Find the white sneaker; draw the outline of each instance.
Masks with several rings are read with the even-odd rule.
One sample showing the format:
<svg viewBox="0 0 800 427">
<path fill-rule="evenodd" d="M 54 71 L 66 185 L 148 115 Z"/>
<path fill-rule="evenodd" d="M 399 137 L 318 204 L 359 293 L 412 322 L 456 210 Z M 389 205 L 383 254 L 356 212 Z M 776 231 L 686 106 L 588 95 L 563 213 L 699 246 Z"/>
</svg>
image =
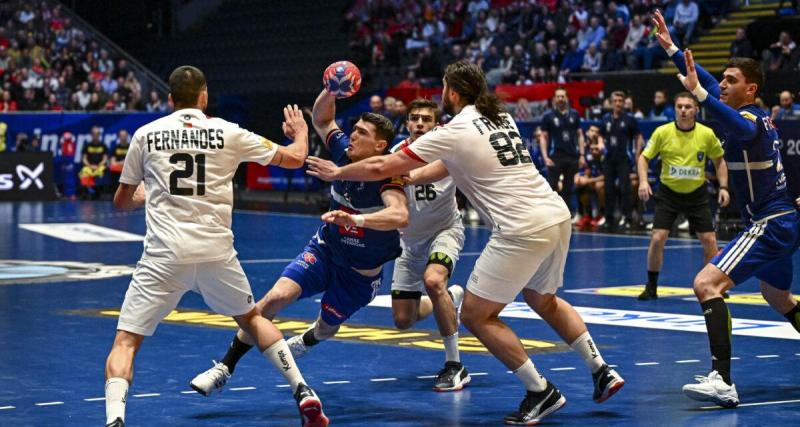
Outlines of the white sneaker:
<svg viewBox="0 0 800 427">
<path fill-rule="evenodd" d="M 689 223 L 688 219 L 686 219 L 677 226 L 679 227 L 677 227 L 679 231 L 689 231 L 690 224 Z"/>
<path fill-rule="evenodd" d="M 467 219 L 469 223 L 475 225 L 480 223 L 480 217 L 478 213 L 475 209 L 471 208 L 467 208 Z"/>
<path fill-rule="evenodd" d="M 286 340 L 287 345 L 288 345 L 292 355 L 295 359 L 299 358 L 305 355 L 309 350 L 308 346 L 305 345 L 302 334 L 293 336 Z"/>
<path fill-rule="evenodd" d="M 458 311 L 464 297 L 464 288 L 458 285 L 453 285 L 447 288 L 447 289 L 451 296 L 455 307 L 456 311 Z"/>
<path fill-rule="evenodd" d="M 582 217 L 583 216 L 577 213 L 573 216 L 572 221 L 573 226 L 575 224 L 576 224 L 581 221 Z"/>
<path fill-rule="evenodd" d="M 191 388 L 204 396 L 208 396 L 215 391 L 221 392 L 227 381 L 231 377 L 228 368 L 225 364 L 213 361 L 214 365 L 213 367 L 197 375 L 190 383 Z"/>
<path fill-rule="evenodd" d="M 683 386 L 683 392 L 689 397 L 695 400 L 712 402 L 726 408 L 735 408 L 739 403 L 738 394 L 734 384 L 728 385 L 717 371 L 713 371 L 707 376 L 695 376 L 696 384 L 687 384 Z"/>
</svg>

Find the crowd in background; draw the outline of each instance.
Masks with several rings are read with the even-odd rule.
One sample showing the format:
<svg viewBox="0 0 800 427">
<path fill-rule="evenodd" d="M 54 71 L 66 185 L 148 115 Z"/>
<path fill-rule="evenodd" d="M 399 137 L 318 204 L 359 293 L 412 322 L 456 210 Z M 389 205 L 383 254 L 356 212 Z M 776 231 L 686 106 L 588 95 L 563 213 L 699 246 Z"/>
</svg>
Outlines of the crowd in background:
<svg viewBox="0 0 800 427">
<path fill-rule="evenodd" d="M 702 29 L 710 27 L 739 7 L 739 0 L 496 0 L 357 0 L 345 16 L 350 28 L 351 48 L 361 65 L 406 67 L 407 73 L 403 86 L 439 84 L 444 66 L 461 59 L 468 59 L 482 67 L 490 83 L 528 84 L 542 82 L 564 82 L 574 73 L 608 71 L 654 69 L 667 57 L 655 39 L 651 17 L 656 9 L 662 9 L 676 43 L 685 47 Z M 797 69 L 799 52 L 787 34 L 763 54 L 768 60 L 772 69 Z M 737 42 L 738 55 L 761 57 L 762 53 L 740 49 L 746 35 L 743 28 Z"/>
<path fill-rule="evenodd" d="M 161 95 L 154 91 L 145 95 L 139 78 L 125 58 L 117 57 L 88 31 L 79 27 L 64 11 L 60 4 L 47 1 L 21 0 L 0 1 L 0 112 L 29 111 L 165 111 L 167 106 Z"/>
</svg>

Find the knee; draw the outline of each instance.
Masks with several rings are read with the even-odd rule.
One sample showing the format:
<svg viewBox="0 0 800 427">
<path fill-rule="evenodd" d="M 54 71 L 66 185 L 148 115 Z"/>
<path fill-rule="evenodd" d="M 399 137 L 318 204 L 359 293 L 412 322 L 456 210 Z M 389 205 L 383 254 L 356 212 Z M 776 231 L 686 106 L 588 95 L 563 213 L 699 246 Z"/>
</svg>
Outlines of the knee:
<svg viewBox="0 0 800 427">
<path fill-rule="evenodd" d="M 658 230 L 654 230 L 651 237 L 651 245 L 655 247 L 662 247 L 665 245 L 667 238 L 667 233 L 662 232 Z"/>
<path fill-rule="evenodd" d="M 438 272 L 431 273 L 426 273 L 423 280 L 426 291 L 429 297 L 434 298 L 441 296 L 446 293 L 447 276 Z"/>
<path fill-rule="evenodd" d="M 411 313 L 403 312 L 395 312 L 393 315 L 394 324 L 397 329 L 401 330 L 405 330 L 410 328 L 414 324 L 414 320 L 412 317 Z"/>
<path fill-rule="evenodd" d="M 460 320 L 463 325 L 472 332 L 479 324 L 480 320 L 477 315 L 475 315 L 473 311 L 467 309 L 463 309 L 460 313 Z"/>
<path fill-rule="evenodd" d="M 526 298 L 526 301 L 533 310 L 538 314 L 546 314 L 551 312 L 556 309 L 556 298 L 554 294 L 538 294 L 532 297 Z"/>
<path fill-rule="evenodd" d="M 693 283 L 693 290 L 698 300 L 702 302 L 708 300 L 716 294 L 715 289 L 715 283 L 706 275 L 701 273 L 696 276 Z"/>
</svg>

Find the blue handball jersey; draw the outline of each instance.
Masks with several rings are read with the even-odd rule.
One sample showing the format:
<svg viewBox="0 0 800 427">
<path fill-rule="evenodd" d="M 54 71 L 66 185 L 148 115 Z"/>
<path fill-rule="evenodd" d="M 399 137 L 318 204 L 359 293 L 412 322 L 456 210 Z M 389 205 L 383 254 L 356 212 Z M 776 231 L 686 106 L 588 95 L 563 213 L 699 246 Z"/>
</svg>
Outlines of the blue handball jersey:
<svg viewBox="0 0 800 427">
<path fill-rule="evenodd" d="M 401 253 L 399 231 L 381 231 L 358 227 L 345 227 L 330 223 L 326 223 L 319 227 L 318 235 L 332 250 L 333 260 L 337 265 L 359 269 L 372 269 L 398 257 Z M 401 182 L 388 179 L 381 181 L 371 182 L 333 181 L 331 188 L 331 210 L 340 210 L 354 214 L 364 214 L 376 212 L 385 208 L 381 195 L 385 191 L 395 190 L 405 193 Z M 330 132 L 325 141 L 330 151 L 332 160 L 340 167 L 351 163 L 346 151 L 350 143 L 349 137 L 339 129 Z"/>
<path fill-rule="evenodd" d="M 708 92 L 707 98 L 701 103 L 719 123 L 722 130 L 721 140 L 725 154 L 731 188 L 735 193 L 737 200 L 743 201 L 742 215 L 745 220 L 756 221 L 777 214 L 796 210 L 787 190 L 787 182 L 779 150 L 780 140 L 778 133 L 768 114 L 755 105 L 746 105 L 736 110 L 719 101 L 720 89 L 717 80 L 700 66 L 696 65 L 699 82 Z M 681 73 L 686 74 L 685 62 L 683 53 L 679 51 L 671 57 Z"/>
<path fill-rule="evenodd" d="M 575 157 L 579 156 L 578 133 L 580 131 L 580 117 L 576 110 L 570 109 L 564 114 L 556 110 L 549 111 L 542 117 L 541 129 L 548 132 L 548 156 L 552 156 L 563 155 L 571 157 Z"/>
<path fill-rule="evenodd" d="M 614 118 L 610 112 L 603 115 L 601 121 L 601 133 L 605 140 L 606 156 L 606 160 L 617 160 L 625 158 L 632 162 L 635 160 L 637 136 L 640 133 L 637 120 L 629 113 L 623 112 L 619 118 Z"/>
</svg>

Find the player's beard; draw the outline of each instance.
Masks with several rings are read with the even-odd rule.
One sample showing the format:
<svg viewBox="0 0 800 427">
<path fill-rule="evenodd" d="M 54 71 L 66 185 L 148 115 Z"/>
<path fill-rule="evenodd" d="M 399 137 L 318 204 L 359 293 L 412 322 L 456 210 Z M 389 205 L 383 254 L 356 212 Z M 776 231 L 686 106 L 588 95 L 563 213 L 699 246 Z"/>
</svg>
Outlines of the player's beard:
<svg viewBox="0 0 800 427">
<path fill-rule="evenodd" d="M 455 115 L 455 111 L 454 106 L 449 98 L 449 87 L 447 91 L 443 93 L 443 109 L 446 114 L 451 115 Z"/>
</svg>

